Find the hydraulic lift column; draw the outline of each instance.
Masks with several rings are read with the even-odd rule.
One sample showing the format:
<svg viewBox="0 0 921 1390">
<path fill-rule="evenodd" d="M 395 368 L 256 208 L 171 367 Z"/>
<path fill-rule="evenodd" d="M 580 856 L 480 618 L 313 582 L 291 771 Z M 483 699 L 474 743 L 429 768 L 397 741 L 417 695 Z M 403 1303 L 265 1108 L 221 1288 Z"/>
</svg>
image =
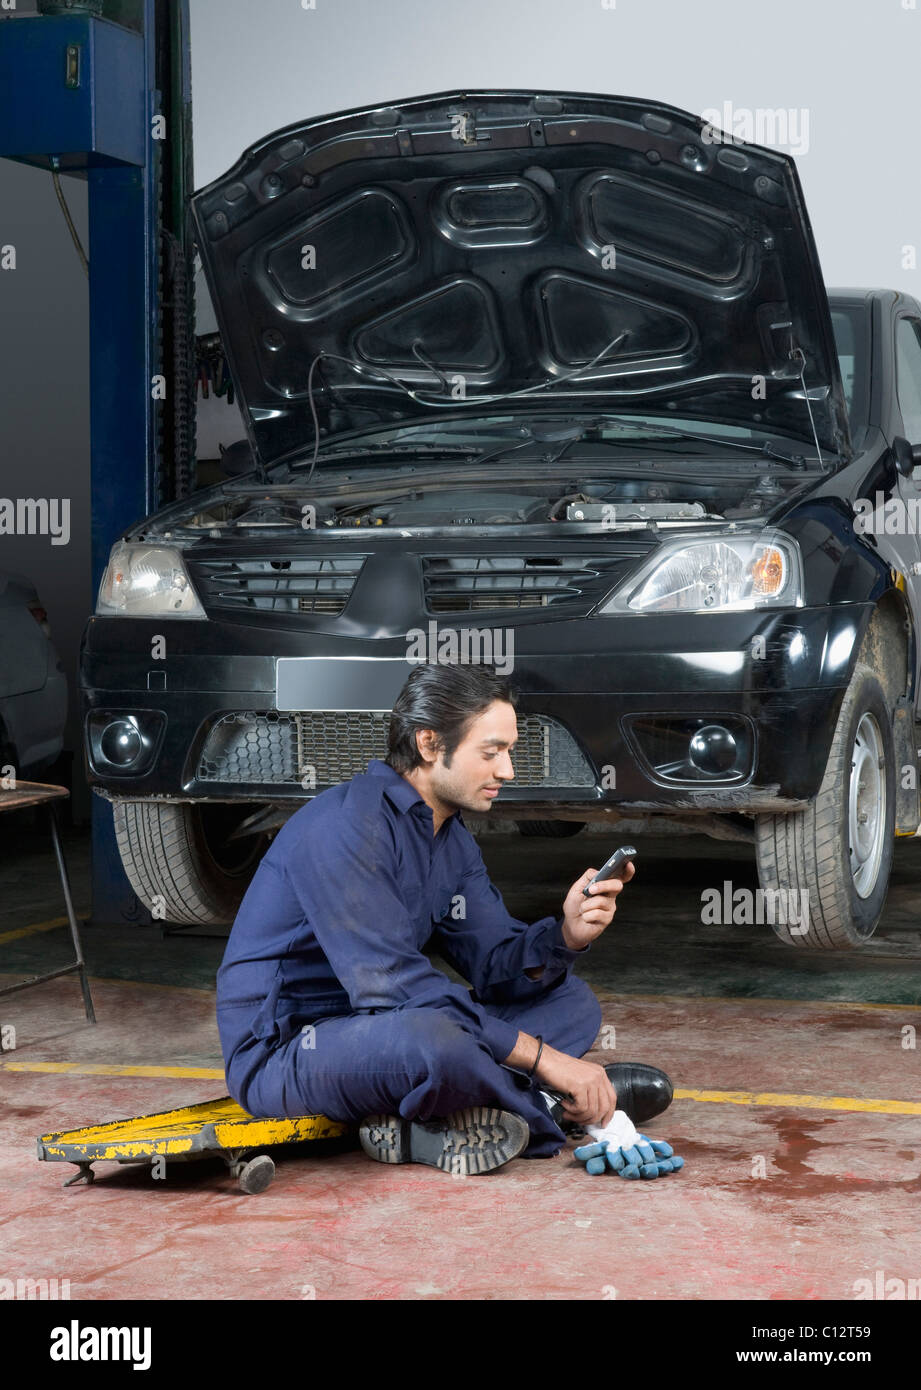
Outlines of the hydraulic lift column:
<svg viewBox="0 0 921 1390">
<path fill-rule="evenodd" d="M 188 0 L 94 0 L 70 6 L 40 0 L 40 16 L 21 16 L 12 11 L 0 20 L 0 156 L 87 180 L 89 209 L 89 316 L 92 532 L 92 591 L 95 596 L 113 542 L 125 527 L 190 489 L 194 462 L 193 281 L 186 209 L 191 182 L 191 101 Z M 150 921 L 124 876 L 115 841 L 110 803 L 92 796 L 93 875 L 93 921 Z M 155 390 L 155 377 L 165 377 L 166 393 Z"/>
</svg>

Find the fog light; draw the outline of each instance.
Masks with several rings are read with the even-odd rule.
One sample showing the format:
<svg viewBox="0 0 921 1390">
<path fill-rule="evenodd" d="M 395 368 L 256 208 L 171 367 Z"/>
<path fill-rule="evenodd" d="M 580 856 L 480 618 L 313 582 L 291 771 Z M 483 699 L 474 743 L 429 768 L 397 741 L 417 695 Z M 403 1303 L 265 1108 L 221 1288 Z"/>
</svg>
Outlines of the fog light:
<svg viewBox="0 0 921 1390">
<path fill-rule="evenodd" d="M 623 724 L 627 738 L 641 765 L 656 782 L 702 786 L 735 784 L 743 782 L 751 775 L 755 761 L 756 737 L 752 721 L 746 716 L 715 711 L 706 715 L 673 714 L 665 712 L 625 716 Z"/>
<path fill-rule="evenodd" d="M 137 759 L 144 747 L 144 742 L 134 720 L 126 719 L 111 722 L 103 729 L 100 741 L 100 750 L 103 756 L 109 763 L 125 768 Z"/>
<path fill-rule="evenodd" d="M 695 733 L 689 743 L 689 757 L 692 764 L 702 772 L 717 776 L 728 772 L 735 767 L 737 756 L 737 746 L 735 738 L 727 729 L 720 725 L 706 725 Z"/>
<path fill-rule="evenodd" d="M 121 710 L 92 710 L 87 716 L 86 731 L 89 760 L 93 770 L 104 776 L 116 776 L 137 777 L 148 772 L 157 755 L 166 725 L 165 712 L 154 710 L 143 710 L 136 714 Z"/>
</svg>

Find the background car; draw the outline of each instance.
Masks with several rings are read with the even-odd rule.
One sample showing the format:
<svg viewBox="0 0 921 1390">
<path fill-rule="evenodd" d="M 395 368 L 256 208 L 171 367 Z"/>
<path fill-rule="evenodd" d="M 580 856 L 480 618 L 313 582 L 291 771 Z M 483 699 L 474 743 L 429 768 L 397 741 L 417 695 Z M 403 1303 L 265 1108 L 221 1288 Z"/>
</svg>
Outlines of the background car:
<svg viewBox="0 0 921 1390">
<path fill-rule="evenodd" d="M 8 655 L 0 663 L 0 767 L 13 766 L 17 778 L 33 778 L 56 761 L 62 750 L 68 700 L 66 676 L 52 641 L 47 614 L 31 581 L 22 574 L 0 572 L 0 650 Z"/>
</svg>

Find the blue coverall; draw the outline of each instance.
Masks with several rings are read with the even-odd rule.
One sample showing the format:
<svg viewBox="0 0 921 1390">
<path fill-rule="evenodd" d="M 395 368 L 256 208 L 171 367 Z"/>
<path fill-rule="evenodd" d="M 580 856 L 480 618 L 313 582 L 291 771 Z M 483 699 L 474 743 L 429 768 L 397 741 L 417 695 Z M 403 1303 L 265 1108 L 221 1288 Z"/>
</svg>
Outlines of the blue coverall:
<svg viewBox="0 0 921 1390">
<path fill-rule="evenodd" d="M 525 1157 L 551 1156 L 564 1145 L 564 1135 L 551 1116 L 536 1084 L 502 1064 L 514 1048 L 520 1029 L 575 1057 L 589 1051 L 600 1027 L 601 1009 L 592 990 L 570 970 L 577 953 L 563 945 L 561 915 L 526 924 L 510 916 L 489 878 L 476 842 L 456 811 L 433 836 L 433 813 L 409 781 L 377 758 L 366 772 L 318 795 L 288 819 L 265 855 L 241 903 L 217 978 L 217 1016 L 229 1092 L 247 1112 L 258 1117 L 321 1113 L 333 1119 L 355 1121 L 379 1112 L 426 1120 L 474 1104 L 494 1105 L 522 1115 L 531 1130 Z M 439 952 L 473 985 L 472 991 L 449 980 L 421 951 L 431 936 Z M 541 978 L 532 981 L 524 971 L 544 966 Z"/>
</svg>

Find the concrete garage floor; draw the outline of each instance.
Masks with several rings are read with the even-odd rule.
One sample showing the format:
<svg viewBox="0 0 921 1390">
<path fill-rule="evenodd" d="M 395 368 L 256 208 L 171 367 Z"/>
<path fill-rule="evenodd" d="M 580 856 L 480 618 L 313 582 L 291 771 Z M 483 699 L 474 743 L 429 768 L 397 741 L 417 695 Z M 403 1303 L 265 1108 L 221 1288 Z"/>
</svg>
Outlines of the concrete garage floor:
<svg viewBox="0 0 921 1390">
<path fill-rule="evenodd" d="M 242 1196 L 217 1162 L 171 1166 L 164 1181 L 153 1181 L 148 1169 L 101 1164 L 93 1188 L 60 1186 L 76 1169 L 35 1161 L 38 1134 L 194 1103 L 224 1094 L 213 1003 L 213 977 L 224 947 L 221 937 L 193 931 L 163 939 L 160 929 L 123 925 L 84 929 L 99 1026 L 85 1023 L 75 976 L 0 1000 L 0 1026 L 14 1026 L 16 1047 L 0 1056 L 0 1278 L 69 1280 L 71 1299 L 98 1299 L 854 1299 L 862 1280 L 921 1280 L 921 1066 L 912 1031 L 921 1027 L 921 842 L 900 841 L 885 920 L 869 948 L 851 955 L 788 950 L 764 927 L 702 927 L 700 893 L 730 877 L 734 887 L 757 886 L 749 850 L 709 839 L 638 839 L 642 859 L 610 930 L 594 948 L 582 971 L 598 993 L 617 1048 L 592 1053 L 597 1060 L 639 1059 L 665 1066 L 678 1088 L 671 1110 L 647 1127 L 687 1158 L 683 1173 L 650 1183 L 588 1177 L 567 1151 L 553 1160 L 514 1162 L 487 1178 L 460 1181 L 418 1165 L 390 1168 L 371 1163 L 348 1142 L 277 1152 L 278 1176 L 262 1196 Z M 25 813 L 5 817 L 0 852 L 0 983 L 66 962 L 69 942 L 47 833 Z M 481 841 L 487 863 L 512 912 L 530 920 L 556 908 L 572 879 L 627 837 L 606 829 L 559 842 L 489 832 Z M 88 910 L 88 834 L 72 830 L 64 835 L 78 912 Z"/>
</svg>

